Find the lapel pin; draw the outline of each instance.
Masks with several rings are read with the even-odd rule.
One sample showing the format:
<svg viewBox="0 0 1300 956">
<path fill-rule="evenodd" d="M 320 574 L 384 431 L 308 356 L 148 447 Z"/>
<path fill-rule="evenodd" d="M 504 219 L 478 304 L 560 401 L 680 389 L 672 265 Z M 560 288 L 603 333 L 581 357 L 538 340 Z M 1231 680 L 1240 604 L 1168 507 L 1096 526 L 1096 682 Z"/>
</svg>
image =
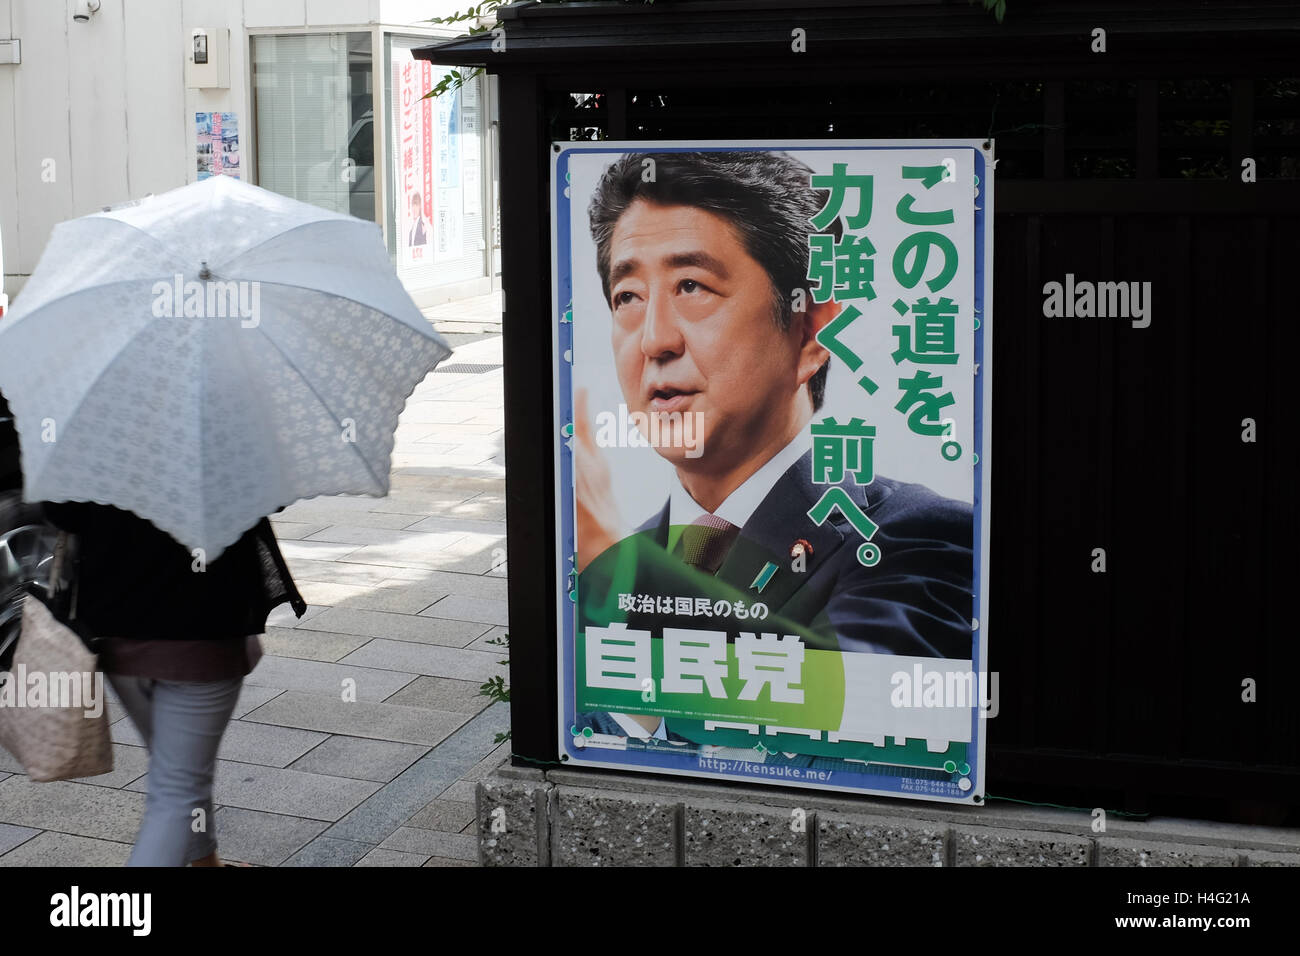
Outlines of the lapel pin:
<svg viewBox="0 0 1300 956">
<path fill-rule="evenodd" d="M 760 571 L 749 587 L 761 593 L 774 576 L 778 569 L 777 565 L 771 562 L 767 562 Z"/>
<path fill-rule="evenodd" d="M 796 542 L 791 546 L 790 555 L 792 559 L 796 559 L 801 556 L 810 557 L 813 555 L 814 551 L 813 547 L 809 541 L 801 538 L 796 540 Z"/>
</svg>

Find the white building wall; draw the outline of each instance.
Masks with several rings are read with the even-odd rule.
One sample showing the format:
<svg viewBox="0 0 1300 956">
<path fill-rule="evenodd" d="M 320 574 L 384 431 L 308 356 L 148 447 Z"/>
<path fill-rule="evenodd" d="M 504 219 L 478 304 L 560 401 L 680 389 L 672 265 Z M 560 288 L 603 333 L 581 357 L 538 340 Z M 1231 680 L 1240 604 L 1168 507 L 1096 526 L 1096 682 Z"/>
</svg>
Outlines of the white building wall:
<svg viewBox="0 0 1300 956">
<path fill-rule="evenodd" d="M 306 30 L 392 26 L 452 35 L 462 31 L 436 27 L 424 21 L 465 8 L 463 0 L 103 0 L 100 11 L 87 23 L 72 22 L 75 0 L 0 0 L 0 39 L 20 39 L 22 64 L 0 66 L 0 235 L 4 244 L 4 289 L 13 298 L 35 266 L 55 223 L 191 182 L 197 178 L 195 112 L 226 111 L 238 113 L 243 174 L 252 176 L 253 119 L 247 65 L 249 33 L 294 28 Z M 185 68 L 192 28 L 230 29 L 230 89 L 190 90 L 185 88 Z"/>
</svg>

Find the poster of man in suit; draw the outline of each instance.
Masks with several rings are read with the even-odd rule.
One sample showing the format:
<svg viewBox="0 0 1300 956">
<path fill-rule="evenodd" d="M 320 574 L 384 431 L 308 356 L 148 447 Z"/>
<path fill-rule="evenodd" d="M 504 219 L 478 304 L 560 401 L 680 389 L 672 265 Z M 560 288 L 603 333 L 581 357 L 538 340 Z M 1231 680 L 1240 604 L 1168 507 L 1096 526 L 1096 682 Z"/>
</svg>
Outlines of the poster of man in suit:
<svg viewBox="0 0 1300 956">
<path fill-rule="evenodd" d="M 557 156 L 555 173 L 557 402 L 565 426 L 557 455 L 561 568 L 569 598 L 561 602 L 560 741 L 573 762 L 956 801 L 982 799 L 983 714 L 990 704 L 981 616 L 987 532 L 989 359 L 991 163 L 982 142 L 568 147 Z"/>
</svg>

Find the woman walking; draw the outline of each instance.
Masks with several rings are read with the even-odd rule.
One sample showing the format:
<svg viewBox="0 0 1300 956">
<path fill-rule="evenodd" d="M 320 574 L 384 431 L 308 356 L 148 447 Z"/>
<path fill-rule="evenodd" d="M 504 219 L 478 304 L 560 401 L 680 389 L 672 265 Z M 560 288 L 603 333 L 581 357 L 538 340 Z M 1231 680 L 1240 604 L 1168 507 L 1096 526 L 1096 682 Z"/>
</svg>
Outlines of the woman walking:
<svg viewBox="0 0 1300 956">
<path fill-rule="evenodd" d="M 143 201 L 59 223 L 0 333 L 0 389 L 9 400 L 22 452 L 23 500 L 47 502 L 50 522 L 80 538 L 79 594 L 69 624 L 100 643 L 101 664 L 147 744 L 150 766 L 146 811 L 130 863 L 140 865 L 218 864 L 211 813 L 213 766 L 242 683 L 260 652 L 257 641 L 271 609 L 288 600 L 300 616 L 305 612 L 265 517 L 301 499 L 340 494 L 382 497 L 390 492 L 395 428 L 412 391 L 452 351 L 404 289 L 376 224 L 316 207 L 225 176 L 213 176 Z"/>
<path fill-rule="evenodd" d="M 218 747 L 235 707 L 243 681 L 262 655 L 259 639 L 270 611 L 287 600 L 300 618 L 306 609 L 286 566 L 268 520 L 264 518 L 210 564 L 146 520 L 111 506 L 85 503 L 45 503 L 46 516 L 53 525 L 76 536 L 75 616 L 68 622 L 99 655 L 100 664 L 148 748 L 149 760 L 145 814 L 129 862 L 129 866 L 220 866 L 213 818 L 212 789 Z"/>
</svg>

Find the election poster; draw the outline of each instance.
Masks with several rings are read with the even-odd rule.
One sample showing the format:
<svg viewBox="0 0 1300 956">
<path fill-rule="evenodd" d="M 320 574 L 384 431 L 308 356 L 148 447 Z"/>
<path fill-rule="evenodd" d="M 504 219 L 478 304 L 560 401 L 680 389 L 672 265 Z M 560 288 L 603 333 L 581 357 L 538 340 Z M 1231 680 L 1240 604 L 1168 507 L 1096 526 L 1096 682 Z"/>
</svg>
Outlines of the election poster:
<svg viewBox="0 0 1300 956">
<path fill-rule="evenodd" d="M 430 243 L 433 238 L 435 158 L 434 141 L 434 103 L 424 95 L 438 82 L 431 64 L 413 59 L 410 50 L 394 46 L 392 53 L 392 85 L 397 108 L 393 162 L 396 200 L 397 258 L 399 268 L 405 269 L 431 262 Z"/>
<path fill-rule="evenodd" d="M 552 198 L 557 509 L 559 750 L 569 764 L 958 802 L 983 801 L 986 718 L 996 712 L 996 683 L 987 675 L 991 360 L 992 152 L 981 139 L 737 144 L 558 143 L 553 151 Z"/>
<path fill-rule="evenodd" d="M 465 208 L 463 176 L 468 154 L 477 143 L 465 137 L 465 124 L 477 129 L 477 101 L 473 84 L 432 97 L 426 96 L 450 71 L 414 58 L 410 47 L 422 41 L 407 40 L 392 45 L 391 78 L 395 109 L 394 122 L 393 179 L 396 184 L 395 218 L 398 266 L 403 272 L 458 260 L 464 257 Z"/>
</svg>

